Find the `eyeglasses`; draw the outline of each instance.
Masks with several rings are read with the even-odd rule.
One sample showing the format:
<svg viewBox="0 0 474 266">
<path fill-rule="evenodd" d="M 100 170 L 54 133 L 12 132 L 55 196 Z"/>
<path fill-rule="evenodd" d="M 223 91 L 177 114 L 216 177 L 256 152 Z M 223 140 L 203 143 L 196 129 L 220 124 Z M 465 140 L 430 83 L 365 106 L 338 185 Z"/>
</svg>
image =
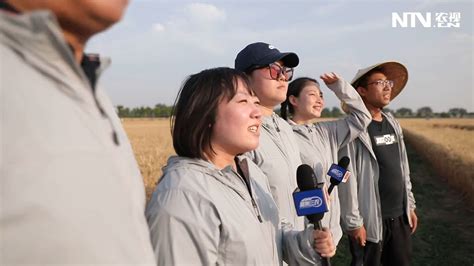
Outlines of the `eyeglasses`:
<svg viewBox="0 0 474 266">
<path fill-rule="evenodd" d="M 389 88 L 393 88 L 394 84 L 394 81 L 392 80 L 376 80 L 376 81 L 368 83 L 367 85 L 374 84 L 380 88 L 385 88 L 385 86 L 388 86 Z"/>
<path fill-rule="evenodd" d="M 275 80 L 279 80 L 277 79 L 282 75 L 284 76 L 286 81 L 291 81 L 294 72 L 293 68 L 289 68 L 284 66 L 283 67 L 275 63 L 272 63 L 268 65 L 268 66 L 270 73 L 270 77 Z"/>
</svg>

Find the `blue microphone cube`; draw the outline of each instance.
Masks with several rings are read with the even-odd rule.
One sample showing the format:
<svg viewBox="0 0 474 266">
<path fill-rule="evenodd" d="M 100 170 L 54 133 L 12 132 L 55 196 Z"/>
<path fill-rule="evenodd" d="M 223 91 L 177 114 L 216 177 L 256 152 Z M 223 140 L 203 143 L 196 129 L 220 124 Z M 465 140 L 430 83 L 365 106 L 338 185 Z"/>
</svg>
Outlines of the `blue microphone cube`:
<svg viewBox="0 0 474 266">
<path fill-rule="evenodd" d="M 303 216 L 320 213 L 328 212 L 328 206 L 327 206 L 323 190 L 321 189 L 312 189 L 314 190 L 298 191 L 294 191 L 293 195 L 295 206 L 296 211 L 298 216 Z"/>
<path fill-rule="evenodd" d="M 347 171 L 346 169 L 338 165 L 334 164 L 333 163 L 328 171 L 327 175 L 339 181 L 339 182 L 343 181 L 345 175 Z"/>
</svg>

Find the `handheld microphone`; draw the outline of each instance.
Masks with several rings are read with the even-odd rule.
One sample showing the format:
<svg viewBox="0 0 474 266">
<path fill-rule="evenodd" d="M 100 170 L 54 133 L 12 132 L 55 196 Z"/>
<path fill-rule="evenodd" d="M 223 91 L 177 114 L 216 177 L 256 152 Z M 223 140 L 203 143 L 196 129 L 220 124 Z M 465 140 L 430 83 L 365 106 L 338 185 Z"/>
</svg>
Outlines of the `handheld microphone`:
<svg viewBox="0 0 474 266">
<path fill-rule="evenodd" d="M 330 179 L 330 183 L 331 183 L 329 187 L 328 192 L 330 194 L 335 186 L 340 184 L 341 182 L 345 183 L 349 177 L 350 175 L 350 171 L 346 170 L 350 162 L 350 160 L 347 156 L 343 156 L 339 161 L 337 165 L 333 163 L 328 171 L 327 175 L 331 177 Z"/>
<path fill-rule="evenodd" d="M 317 179 L 312 168 L 306 164 L 301 164 L 297 169 L 297 182 L 299 190 L 295 191 L 293 195 L 295 202 L 295 206 L 298 216 L 306 216 L 310 222 L 316 226 L 318 226 L 318 222 L 320 222 L 324 214 L 328 209 L 323 189 L 322 190 L 323 183 L 318 183 Z"/>
<path fill-rule="evenodd" d="M 306 216 L 310 223 L 313 224 L 315 229 L 322 230 L 322 226 L 321 221 L 324 215 L 328 210 L 326 195 L 327 195 L 324 189 L 324 183 L 318 183 L 312 167 L 306 164 L 302 164 L 297 169 L 297 183 L 299 190 L 297 189 L 293 194 L 296 212 L 298 216 Z M 330 258 L 323 258 L 323 265 L 330 265 Z"/>
</svg>

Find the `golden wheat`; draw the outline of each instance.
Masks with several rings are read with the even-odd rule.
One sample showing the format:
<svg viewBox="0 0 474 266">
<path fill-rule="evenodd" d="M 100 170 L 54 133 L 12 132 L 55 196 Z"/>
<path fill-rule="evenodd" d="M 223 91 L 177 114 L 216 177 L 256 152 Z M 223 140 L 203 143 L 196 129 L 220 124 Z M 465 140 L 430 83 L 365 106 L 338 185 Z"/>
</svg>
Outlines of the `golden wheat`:
<svg viewBox="0 0 474 266">
<path fill-rule="evenodd" d="M 405 133 L 407 141 L 425 158 L 430 161 L 437 173 L 462 192 L 474 202 L 474 123 L 474 119 L 400 119 L 401 123 Z M 124 119 L 123 124 L 131 143 L 144 180 L 148 200 L 162 174 L 161 169 L 166 163 L 168 157 L 175 154 L 172 144 L 172 140 L 170 130 L 169 119 Z"/>
<path fill-rule="evenodd" d="M 447 180 L 448 183 L 462 192 L 471 205 L 474 206 L 474 123 L 474 119 L 402 119 L 400 121 L 405 133 L 406 139 L 424 159 L 430 162 L 437 175 Z"/>
<path fill-rule="evenodd" d="M 401 119 L 400 122 L 405 131 L 407 131 L 421 135 L 431 142 L 444 146 L 450 153 L 458 155 L 464 161 L 474 163 L 474 119 Z"/>
<path fill-rule="evenodd" d="M 124 119 L 123 124 L 130 141 L 144 181 L 147 199 L 149 199 L 154 189 L 159 178 L 161 177 L 162 173 L 161 169 L 166 163 L 168 157 L 175 154 L 172 143 L 172 140 L 170 130 L 169 119 Z"/>
</svg>

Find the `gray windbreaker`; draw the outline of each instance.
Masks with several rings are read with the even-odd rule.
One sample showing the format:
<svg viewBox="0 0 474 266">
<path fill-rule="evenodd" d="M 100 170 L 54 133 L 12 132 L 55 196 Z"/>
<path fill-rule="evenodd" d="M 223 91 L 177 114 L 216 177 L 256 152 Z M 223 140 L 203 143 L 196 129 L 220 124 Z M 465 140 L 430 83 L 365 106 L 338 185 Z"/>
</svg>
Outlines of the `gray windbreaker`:
<svg viewBox="0 0 474 266">
<path fill-rule="evenodd" d="M 158 265 L 282 265 L 282 259 L 292 265 L 308 265 L 319 264 L 319 259 L 312 247 L 314 243 L 312 239 L 313 228 L 309 227 L 303 232 L 292 231 L 291 225 L 281 222 L 266 177 L 257 166 L 244 156 L 237 159 L 245 177 L 240 176 L 229 166 L 221 170 L 217 169 L 213 164 L 203 160 L 174 156 L 169 158 L 168 163 L 163 169 L 163 175 L 147 207 L 146 214 L 151 231 L 151 237 Z M 246 178 L 250 185 L 250 192 L 242 178 Z"/>
<path fill-rule="evenodd" d="M 0 265 L 22 264 L 57 265 L 80 264 L 146 264 L 151 265 L 155 264 L 148 228 L 144 214 L 145 198 L 143 182 L 129 142 L 112 105 L 104 90 L 99 85 L 94 93 L 81 67 L 75 60 L 54 17 L 50 12 L 39 11 L 16 15 L 0 11 L 0 58 L 1 63 L 0 88 L 0 210 Z"/>
<path fill-rule="evenodd" d="M 341 150 L 340 156 L 349 156 L 351 160 L 349 167 L 352 175 L 344 186 L 339 187 L 339 195 L 341 207 L 341 224 L 344 230 L 353 230 L 365 226 L 368 241 L 376 243 L 382 240 L 383 232 L 382 218 L 380 200 L 378 189 L 379 175 L 379 168 L 372 146 L 368 131 L 363 131 L 358 138 Z M 411 188 L 410 173 L 407 155 L 402 130 L 399 124 L 390 113 L 382 113 L 392 126 L 397 136 L 401 159 L 400 160 L 405 184 L 405 193 L 404 197 L 405 211 L 411 226 L 409 213 L 416 208 L 415 201 Z"/>
<path fill-rule="evenodd" d="M 330 179 L 327 173 L 332 163 L 338 164 L 338 152 L 340 148 L 352 141 L 362 132 L 364 131 L 371 121 L 371 116 L 358 93 L 350 84 L 341 79 L 335 83 L 328 86 L 336 95 L 340 100 L 345 102 L 350 110 L 350 114 L 343 119 L 335 121 L 320 122 L 308 125 L 298 125 L 289 120 L 295 134 L 301 154 L 302 163 L 312 166 L 317 177 L 326 182 L 328 187 L 330 184 Z M 340 224 L 340 208 L 338 192 L 338 188 L 347 185 L 343 183 L 335 187 L 330 196 L 330 211 L 324 215 L 322 222 L 322 226 L 330 228 L 336 246 L 343 235 Z"/>
<path fill-rule="evenodd" d="M 280 212 L 280 216 L 288 222 L 294 225 L 295 229 L 300 230 L 304 230 L 304 217 L 298 217 L 294 205 L 292 194 L 297 187 L 296 178 L 296 172 L 301 163 L 300 153 L 295 136 L 289 124 L 275 113 L 270 116 L 264 116 L 262 119 L 262 127 L 259 146 L 256 150 L 244 154 L 253 160 L 253 162 L 258 165 L 268 178 L 272 194 L 278 207 Z"/>
</svg>

